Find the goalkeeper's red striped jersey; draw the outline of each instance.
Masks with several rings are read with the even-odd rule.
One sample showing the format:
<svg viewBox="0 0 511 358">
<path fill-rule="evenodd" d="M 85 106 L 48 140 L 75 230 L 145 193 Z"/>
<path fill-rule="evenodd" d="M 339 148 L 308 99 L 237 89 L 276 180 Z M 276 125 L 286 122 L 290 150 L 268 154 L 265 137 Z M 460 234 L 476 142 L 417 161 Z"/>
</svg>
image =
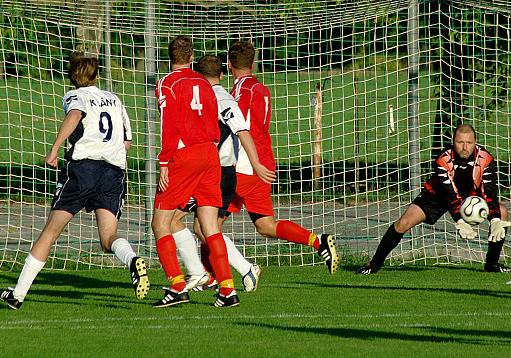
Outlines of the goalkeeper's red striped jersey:
<svg viewBox="0 0 511 358">
<path fill-rule="evenodd" d="M 189 68 L 183 68 L 171 72 L 160 80 L 155 91 L 159 106 L 161 125 L 161 150 L 158 156 L 161 165 L 167 165 L 176 150 L 202 143 L 210 142 L 219 143 L 218 113 L 216 96 L 209 82 L 201 75 Z"/>
<path fill-rule="evenodd" d="M 269 89 L 257 80 L 256 76 L 250 75 L 237 78 L 231 93 L 237 102 L 244 116 L 255 144 L 260 163 L 271 170 L 275 170 L 276 165 L 272 149 L 272 143 L 269 130 L 271 115 L 271 98 Z M 237 172 L 249 175 L 254 175 L 253 169 L 249 161 L 245 150 L 241 146 L 238 161 L 236 167 Z"/>
<path fill-rule="evenodd" d="M 498 198 L 499 194 L 497 183 L 497 179 L 496 164 L 493 157 L 487 150 L 480 146 L 476 145 L 474 152 L 469 158 L 465 160 L 458 156 L 453 148 L 443 151 L 435 161 L 435 171 L 431 178 L 425 183 L 424 188 L 430 193 L 438 196 L 445 201 L 454 220 L 456 221 L 461 218 L 460 211 L 460 207 L 463 199 L 469 196 L 474 195 L 484 198 L 488 204 L 490 211 L 488 217 L 489 221 L 493 218 L 500 218 L 501 216 Z"/>
</svg>

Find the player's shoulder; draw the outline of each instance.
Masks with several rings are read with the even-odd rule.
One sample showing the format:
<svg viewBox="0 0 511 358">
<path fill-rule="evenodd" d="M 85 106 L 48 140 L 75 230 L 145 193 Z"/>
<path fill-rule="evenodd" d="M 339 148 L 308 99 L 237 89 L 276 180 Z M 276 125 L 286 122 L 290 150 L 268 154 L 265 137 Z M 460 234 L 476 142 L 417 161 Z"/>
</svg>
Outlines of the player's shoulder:
<svg viewBox="0 0 511 358">
<path fill-rule="evenodd" d="M 482 146 L 478 144 L 476 146 L 477 156 L 478 156 L 484 160 L 484 162 L 488 163 L 494 159 L 493 155 L 485 148 Z"/>
<path fill-rule="evenodd" d="M 234 97 L 222 86 L 219 84 L 215 85 L 213 85 L 212 88 L 215 93 L 216 97 L 217 97 L 218 101 L 234 101 Z"/>
</svg>

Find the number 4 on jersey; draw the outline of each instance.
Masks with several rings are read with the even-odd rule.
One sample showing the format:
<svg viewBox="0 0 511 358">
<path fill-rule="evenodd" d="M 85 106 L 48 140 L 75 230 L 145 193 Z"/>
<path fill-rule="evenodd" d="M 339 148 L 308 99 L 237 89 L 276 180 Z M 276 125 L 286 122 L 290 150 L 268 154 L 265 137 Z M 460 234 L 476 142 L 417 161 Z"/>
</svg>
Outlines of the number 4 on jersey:
<svg viewBox="0 0 511 358">
<path fill-rule="evenodd" d="M 199 86 L 193 86 L 193 97 L 191 102 L 190 103 L 192 110 L 197 110 L 199 115 L 202 115 L 201 111 L 203 107 L 202 103 L 200 103 L 200 99 Z"/>
</svg>

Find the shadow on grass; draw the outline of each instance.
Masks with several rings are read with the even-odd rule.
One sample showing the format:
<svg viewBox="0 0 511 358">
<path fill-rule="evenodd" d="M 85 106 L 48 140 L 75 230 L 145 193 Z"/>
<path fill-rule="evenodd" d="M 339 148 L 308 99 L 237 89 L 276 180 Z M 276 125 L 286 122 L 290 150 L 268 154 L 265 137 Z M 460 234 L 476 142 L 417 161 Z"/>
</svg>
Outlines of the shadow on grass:
<svg viewBox="0 0 511 358">
<path fill-rule="evenodd" d="M 286 325 L 246 322 L 236 323 L 244 328 L 249 327 L 266 328 L 271 331 L 280 330 L 284 332 L 288 331 L 292 331 L 300 333 L 329 335 L 340 338 L 368 340 L 377 340 L 381 339 L 390 340 L 410 341 L 440 343 L 447 343 L 487 345 L 495 345 L 496 341 L 501 344 L 507 344 L 511 343 L 510 332 L 475 330 L 460 330 L 425 327 L 435 332 L 428 334 L 415 334 L 391 332 L 378 330 L 336 327 L 327 328 L 323 327 L 303 327 Z M 488 337 L 489 339 L 480 338 L 484 336 Z"/>
</svg>

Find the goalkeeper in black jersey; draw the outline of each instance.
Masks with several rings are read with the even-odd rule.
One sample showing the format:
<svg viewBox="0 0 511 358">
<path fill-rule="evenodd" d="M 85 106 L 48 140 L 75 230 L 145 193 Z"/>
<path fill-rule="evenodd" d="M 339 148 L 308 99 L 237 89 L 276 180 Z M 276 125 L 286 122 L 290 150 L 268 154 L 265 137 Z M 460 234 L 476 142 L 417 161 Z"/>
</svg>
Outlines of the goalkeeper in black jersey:
<svg viewBox="0 0 511 358">
<path fill-rule="evenodd" d="M 425 183 L 422 191 L 412 202 L 401 217 L 390 226 L 380 242 L 376 251 L 370 262 L 356 271 L 360 274 L 369 274 L 376 273 L 383 265 L 386 258 L 398 244 L 405 233 L 415 226 L 421 223 L 433 224 L 448 210 L 454 221 L 457 231 L 463 239 L 475 239 L 476 233 L 472 227 L 461 218 L 460 207 L 463 199 L 469 196 L 480 196 L 487 202 L 489 209 L 488 219 L 490 223 L 489 242 L 484 271 L 489 272 L 507 272 L 511 269 L 498 263 L 506 232 L 511 223 L 507 221 L 508 217 L 507 209 L 498 200 L 498 192 L 496 166 L 493 156 L 486 150 L 476 143 L 476 134 L 472 126 L 463 123 L 455 129 L 452 147 L 443 151 L 435 161 L 435 170 L 431 178 Z"/>
</svg>

